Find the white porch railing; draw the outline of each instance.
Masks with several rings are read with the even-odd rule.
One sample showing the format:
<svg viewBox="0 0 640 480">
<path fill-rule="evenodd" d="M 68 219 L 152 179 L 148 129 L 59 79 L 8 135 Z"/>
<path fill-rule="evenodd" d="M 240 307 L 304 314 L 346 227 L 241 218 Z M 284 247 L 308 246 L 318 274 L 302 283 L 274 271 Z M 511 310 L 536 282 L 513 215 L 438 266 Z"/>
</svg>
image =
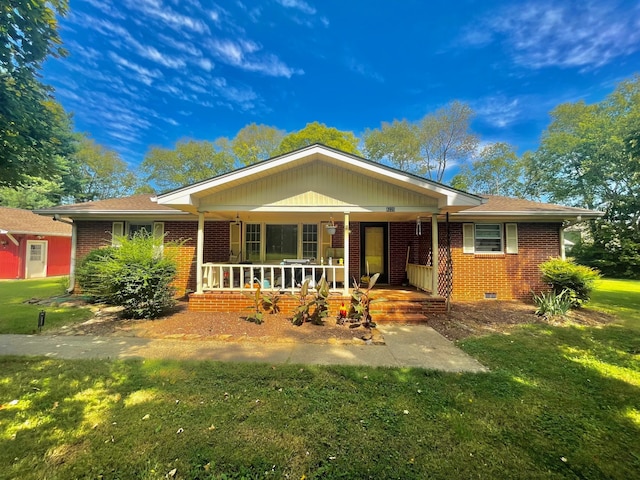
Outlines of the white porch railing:
<svg viewBox="0 0 640 480">
<path fill-rule="evenodd" d="M 433 267 L 429 266 L 414 264 L 407 264 L 407 275 L 410 284 L 422 290 L 431 292 L 433 287 Z"/>
<path fill-rule="evenodd" d="M 204 263 L 202 267 L 203 271 L 203 291 L 247 291 L 254 290 L 260 285 L 263 290 L 275 290 L 295 293 L 306 279 L 310 279 L 310 286 L 314 286 L 324 274 L 331 290 L 341 290 L 344 279 L 344 265 L 316 265 L 312 264 L 298 265 L 248 264 Z"/>
</svg>

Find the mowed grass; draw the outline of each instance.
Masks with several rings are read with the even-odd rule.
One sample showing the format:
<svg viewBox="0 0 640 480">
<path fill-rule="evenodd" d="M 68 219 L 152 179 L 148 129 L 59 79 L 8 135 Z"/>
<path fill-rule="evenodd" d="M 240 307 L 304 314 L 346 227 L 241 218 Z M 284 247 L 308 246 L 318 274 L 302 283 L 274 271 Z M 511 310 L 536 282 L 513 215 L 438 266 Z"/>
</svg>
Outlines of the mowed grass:
<svg viewBox="0 0 640 480">
<path fill-rule="evenodd" d="M 416 479 L 500 478 L 519 479 L 544 478 L 625 479 L 640 478 L 640 339 L 633 315 L 622 322 L 600 327 L 530 325 L 509 334 L 466 339 L 460 346 L 492 370 L 482 374 L 449 374 L 420 370 L 163 361 L 72 361 L 0 356 L 0 478 L 43 479 L 92 478 L 130 478 L 151 479 L 174 478 L 224 479 L 257 478 L 381 478 Z"/>
<path fill-rule="evenodd" d="M 37 332 L 38 316 L 41 310 L 46 311 L 44 331 L 90 318 L 92 314 L 88 309 L 72 307 L 62 307 L 58 305 L 45 306 L 23 303 L 30 298 L 46 299 L 64 293 L 65 284 L 63 278 L 46 278 L 48 279 L 4 281 L 0 282 L 0 334 L 29 334 Z"/>
<path fill-rule="evenodd" d="M 596 287 L 592 295 L 591 301 L 587 304 L 588 308 L 593 308 L 603 310 L 616 315 L 622 324 L 630 328 L 635 328 L 640 330 L 640 280 L 602 279 L 597 282 Z"/>
</svg>

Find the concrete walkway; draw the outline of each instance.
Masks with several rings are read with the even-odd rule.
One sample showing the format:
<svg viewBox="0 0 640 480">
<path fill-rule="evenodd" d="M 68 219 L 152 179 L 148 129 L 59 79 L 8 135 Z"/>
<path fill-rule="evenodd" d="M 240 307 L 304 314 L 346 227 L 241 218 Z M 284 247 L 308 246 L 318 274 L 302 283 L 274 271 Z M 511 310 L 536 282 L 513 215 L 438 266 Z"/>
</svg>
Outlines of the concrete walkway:
<svg viewBox="0 0 640 480">
<path fill-rule="evenodd" d="M 384 337 L 386 345 L 331 345 L 327 344 L 230 342 L 191 340 L 154 339 L 131 337 L 60 336 L 50 335 L 0 335 L 0 355 L 23 355 L 70 359 L 91 358 L 116 359 L 136 358 L 254 362 L 277 364 L 355 365 L 397 367 L 414 367 L 452 372 L 482 372 L 487 370 L 483 365 L 460 350 L 430 327 L 419 325 L 384 325 L 378 327 Z"/>
</svg>

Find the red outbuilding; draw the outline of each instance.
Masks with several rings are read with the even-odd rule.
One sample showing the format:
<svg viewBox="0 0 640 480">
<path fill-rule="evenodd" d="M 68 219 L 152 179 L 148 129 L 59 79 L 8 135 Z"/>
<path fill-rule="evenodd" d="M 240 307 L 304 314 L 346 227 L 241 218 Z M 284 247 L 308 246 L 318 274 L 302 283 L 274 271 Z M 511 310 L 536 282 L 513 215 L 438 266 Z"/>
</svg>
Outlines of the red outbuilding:
<svg viewBox="0 0 640 480">
<path fill-rule="evenodd" d="M 44 277 L 68 275 L 70 271 L 72 240 L 72 226 L 63 219 L 58 221 L 35 214 L 28 210 L 0 207 L 0 279 L 40 278 Z"/>
</svg>

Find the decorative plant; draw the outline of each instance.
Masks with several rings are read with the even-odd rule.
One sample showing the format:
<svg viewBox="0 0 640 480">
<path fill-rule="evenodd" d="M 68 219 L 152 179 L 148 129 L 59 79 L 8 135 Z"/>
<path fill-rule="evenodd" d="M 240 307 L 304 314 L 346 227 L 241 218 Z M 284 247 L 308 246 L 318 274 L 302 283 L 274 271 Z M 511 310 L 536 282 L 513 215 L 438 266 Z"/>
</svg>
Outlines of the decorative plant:
<svg viewBox="0 0 640 480">
<path fill-rule="evenodd" d="M 589 301 L 591 292 L 595 283 L 600 277 L 599 272 L 591 268 L 576 264 L 568 260 L 563 260 L 558 258 L 549 260 L 541 264 L 539 268 L 542 274 L 542 281 L 552 286 L 553 290 L 558 296 L 567 290 L 565 297 L 569 299 L 572 307 L 579 307 L 583 304 Z"/>
<path fill-rule="evenodd" d="M 309 279 L 305 280 L 300 290 L 299 297 L 299 304 L 294 313 L 292 320 L 293 324 L 299 326 L 308 321 L 321 326 L 328 315 L 329 305 L 328 306 L 329 289 L 329 285 L 323 275 L 316 288 L 315 294 L 309 295 Z"/>
<path fill-rule="evenodd" d="M 295 325 L 299 326 L 308 321 L 310 314 L 309 314 L 312 303 L 307 300 L 309 283 L 309 281 L 307 278 L 302 285 L 299 294 L 299 304 L 295 310 L 291 321 Z"/>
<path fill-rule="evenodd" d="M 261 311 L 261 307 L 263 304 L 263 297 L 261 293 L 261 288 L 259 284 L 254 292 L 245 295 L 252 299 L 253 303 L 252 309 L 252 313 L 246 317 L 246 320 L 258 324 L 263 324 L 263 317 L 264 313 Z"/>
<path fill-rule="evenodd" d="M 352 316 L 365 327 L 375 327 L 375 323 L 371 321 L 370 309 L 370 305 L 372 302 L 370 298 L 370 291 L 375 285 L 380 275 L 379 272 L 370 277 L 367 288 L 366 289 L 362 289 L 360 284 L 354 278 L 354 289 L 352 293 L 351 304 Z M 379 299 L 375 301 L 383 301 L 383 299 Z"/>
<path fill-rule="evenodd" d="M 539 295 L 533 293 L 533 300 L 537 308 L 535 312 L 536 315 L 541 316 L 548 320 L 556 316 L 564 316 L 571 307 L 572 303 L 571 295 L 569 290 L 564 290 L 558 294 L 554 291 L 546 292 L 548 293 L 543 292 Z"/>
<path fill-rule="evenodd" d="M 281 297 L 277 291 L 272 291 L 266 293 L 262 295 L 262 307 L 264 311 L 268 314 L 275 314 L 279 312 L 280 308 L 278 304 L 281 298 Z"/>
</svg>

